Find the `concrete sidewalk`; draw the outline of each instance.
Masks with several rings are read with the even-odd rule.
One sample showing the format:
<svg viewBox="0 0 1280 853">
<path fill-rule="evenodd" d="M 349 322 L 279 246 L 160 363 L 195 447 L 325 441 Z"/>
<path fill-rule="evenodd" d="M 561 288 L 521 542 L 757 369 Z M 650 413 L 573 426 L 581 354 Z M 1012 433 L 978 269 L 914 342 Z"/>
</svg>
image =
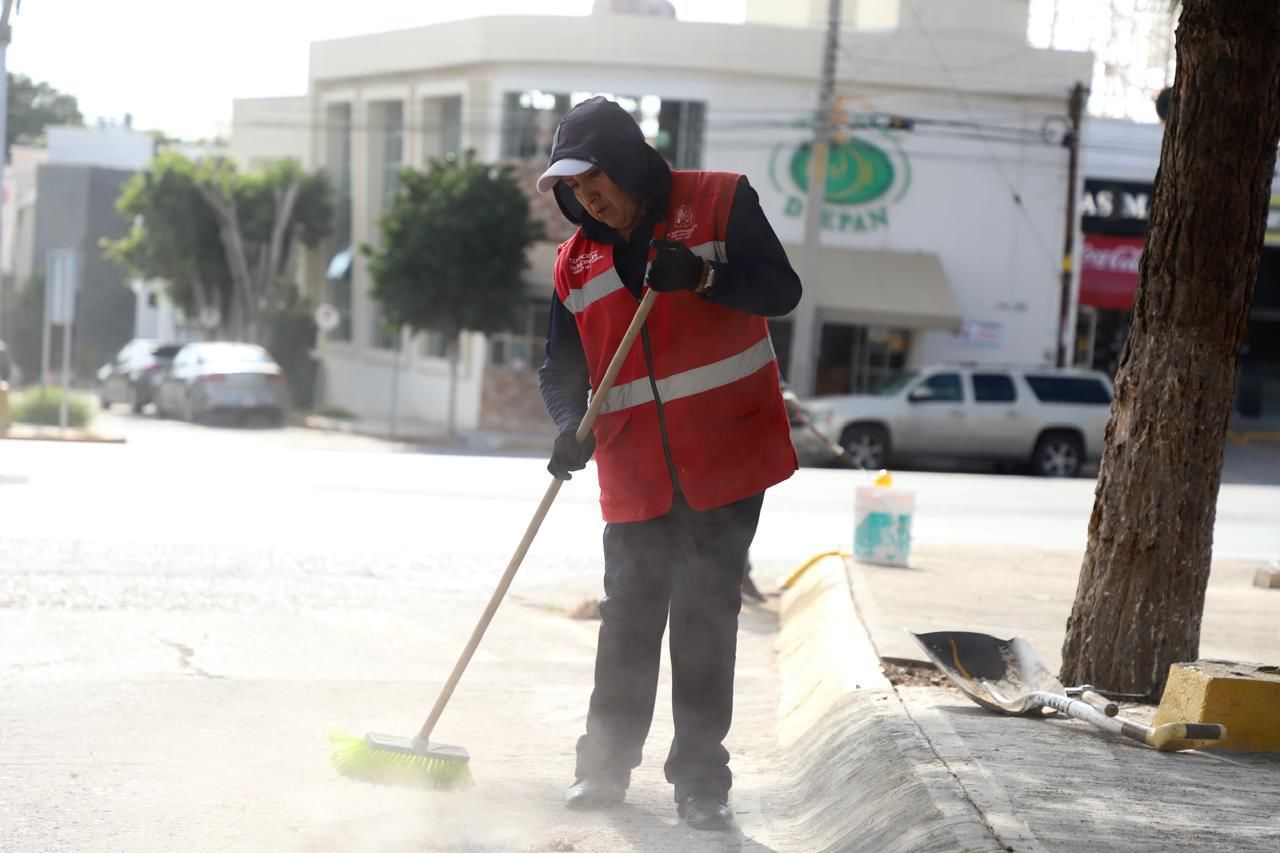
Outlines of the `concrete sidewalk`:
<svg viewBox="0 0 1280 853">
<path fill-rule="evenodd" d="M 964 629 L 1029 639 L 1052 669 L 1056 667 L 1080 555 L 992 549 L 956 548 L 916 553 L 912 569 L 888 569 L 828 560 L 813 569 L 782 601 L 782 733 L 796 777 L 794 799 L 805 834 L 825 850 L 1188 851 L 1271 851 L 1280 849 L 1280 817 L 1273 806 L 1280 796 L 1280 755 L 1162 753 L 1101 735 L 1085 724 L 1063 718 L 1011 718 L 985 712 L 950 687 L 889 686 L 873 669 L 876 656 L 924 658 L 904 630 Z M 1206 616 L 1204 653 L 1273 661 L 1280 659 L 1279 592 L 1250 586 L 1251 564 L 1215 564 Z M 1135 720 L 1149 720 L 1152 708 L 1129 706 L 1121 712 Z M 802 656 L 792 650 L 801 643 L 809 650 Z"/>
</svg>

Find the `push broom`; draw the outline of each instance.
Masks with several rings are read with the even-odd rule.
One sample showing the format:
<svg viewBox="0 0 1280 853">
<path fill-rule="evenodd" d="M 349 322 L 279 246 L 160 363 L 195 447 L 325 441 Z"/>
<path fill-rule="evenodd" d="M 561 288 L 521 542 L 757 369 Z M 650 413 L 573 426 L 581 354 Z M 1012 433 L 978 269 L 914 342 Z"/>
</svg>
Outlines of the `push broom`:
<svg viewBox="0 0 1280 853">
<path fill-rule="evenodd" d="M 458 683 L 475 652 L 563 483 L 560 479 L 553 478 L 477 624 L 421 729 L 412 737 L 373 733 L 361 737 L 335 732 L 330 733 L 331 760 L 337 770 L 345 776 L 375 783 L 446 788 L 467 782 L 470 778 L 469 755 L 465 748 L 434 742 L 430 738 Z M 576 431 L 578 442 L 585 440 L 657 296 L 657 291 L 649 290 L 641 301 L 630 324 L 604 374 Z"/>
</svg>

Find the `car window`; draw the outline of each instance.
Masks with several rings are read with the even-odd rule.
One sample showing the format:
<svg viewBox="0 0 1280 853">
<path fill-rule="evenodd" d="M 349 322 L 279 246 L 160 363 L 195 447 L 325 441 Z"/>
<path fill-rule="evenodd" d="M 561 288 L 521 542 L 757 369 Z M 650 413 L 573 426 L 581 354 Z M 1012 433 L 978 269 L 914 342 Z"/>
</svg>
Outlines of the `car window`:
<svg viewBox="0 0 1280 853">
<path fill-rule="evenodd" d="M 972 377 L 975 401 L 979 403 L 995 403 L 1014 402 L 1017 396 L 1012 379 L 1009 375 L 1000 373 L 974 373 Z"/>
<path fill-rule="evenodd" d="M 1025 378 L 1039 402 L 1099 405 L 1109 405 L 1111 401 L 1111 392 L 1101 379 L 1088 377 L 1071 377 L 1040 375 L 1029 375 Z"/>
<path fill-rule="evenodd" d="M 956 374 L 936 374 L 927 378 L 917 389 L 927 389 L 933 393 L 920 401 L 922 402 L 963 402 L 963 394 L 960 376 Z"/>
<path fill-rule="evenodd" d="M 897 375 L 889 379 L 882 385 L 873 392 L 880 396 L 891 396 L 896 394 L 902 390 L 905 386 L 915 379 L 918 374 L 916 371 L 908 371 Z"/>
<path fill-rule="evenodd" d="M 207 361 L 214 362 L 253 364 L 270 362 L 271 358 L 264 348 L 259 346 L 248 344 L 218 342 L 200 345 L 200 355 Z"/>
</svg>

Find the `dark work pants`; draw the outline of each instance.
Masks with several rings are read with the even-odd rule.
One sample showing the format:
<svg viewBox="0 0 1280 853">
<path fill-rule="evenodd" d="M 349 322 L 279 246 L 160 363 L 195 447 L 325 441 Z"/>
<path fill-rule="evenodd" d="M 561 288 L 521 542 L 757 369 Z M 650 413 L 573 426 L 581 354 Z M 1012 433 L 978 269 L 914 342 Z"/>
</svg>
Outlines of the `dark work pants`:
<svg viewBox="0 0 1280 853">
<path fill-rule="evenodd" d="M 676 802 L 694 793 L 725 799 L 732 782 L 724 740 L 731 725 L 738 617 L 741 606 L 740 584 L 763 501 L 761 493 L 733 504 L 702 512 L 691 509 L 678 493 L 668 514 L 641 522 L 606 524 L 604 536 L 605 572 L 595 675 L 586 728 L 577 748 L 577 778 L 613 778 L 628 782 L 631 769 L 638 766 L 654 710 L 664 629 L 669 615 L 674 737 L 665 767 L 666 778 L 674 785 Z"/>
</svg>

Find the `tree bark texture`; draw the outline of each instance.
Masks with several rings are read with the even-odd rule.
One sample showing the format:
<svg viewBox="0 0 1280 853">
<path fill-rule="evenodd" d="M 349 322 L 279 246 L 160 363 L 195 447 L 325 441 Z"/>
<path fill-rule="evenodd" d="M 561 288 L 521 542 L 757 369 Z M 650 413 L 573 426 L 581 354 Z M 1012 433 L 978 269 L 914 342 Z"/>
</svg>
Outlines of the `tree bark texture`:
<svg viewBox="0 0 1280 853">
<path fill-rule="evenodd" d="M 1068 684 L 1091 683 L 1107 689 L 1160 696 L 1171 663 L 1197 659 L 1224 445 L 1255 282 L 1280 131 L 1280 3 L 1275 0 L 1185 0 L 1177 33 L 1177 66 L 1130 333 L 1121 359 L 1085 555 L 1063 649 L 1062 681 Z"/>
</svg>

